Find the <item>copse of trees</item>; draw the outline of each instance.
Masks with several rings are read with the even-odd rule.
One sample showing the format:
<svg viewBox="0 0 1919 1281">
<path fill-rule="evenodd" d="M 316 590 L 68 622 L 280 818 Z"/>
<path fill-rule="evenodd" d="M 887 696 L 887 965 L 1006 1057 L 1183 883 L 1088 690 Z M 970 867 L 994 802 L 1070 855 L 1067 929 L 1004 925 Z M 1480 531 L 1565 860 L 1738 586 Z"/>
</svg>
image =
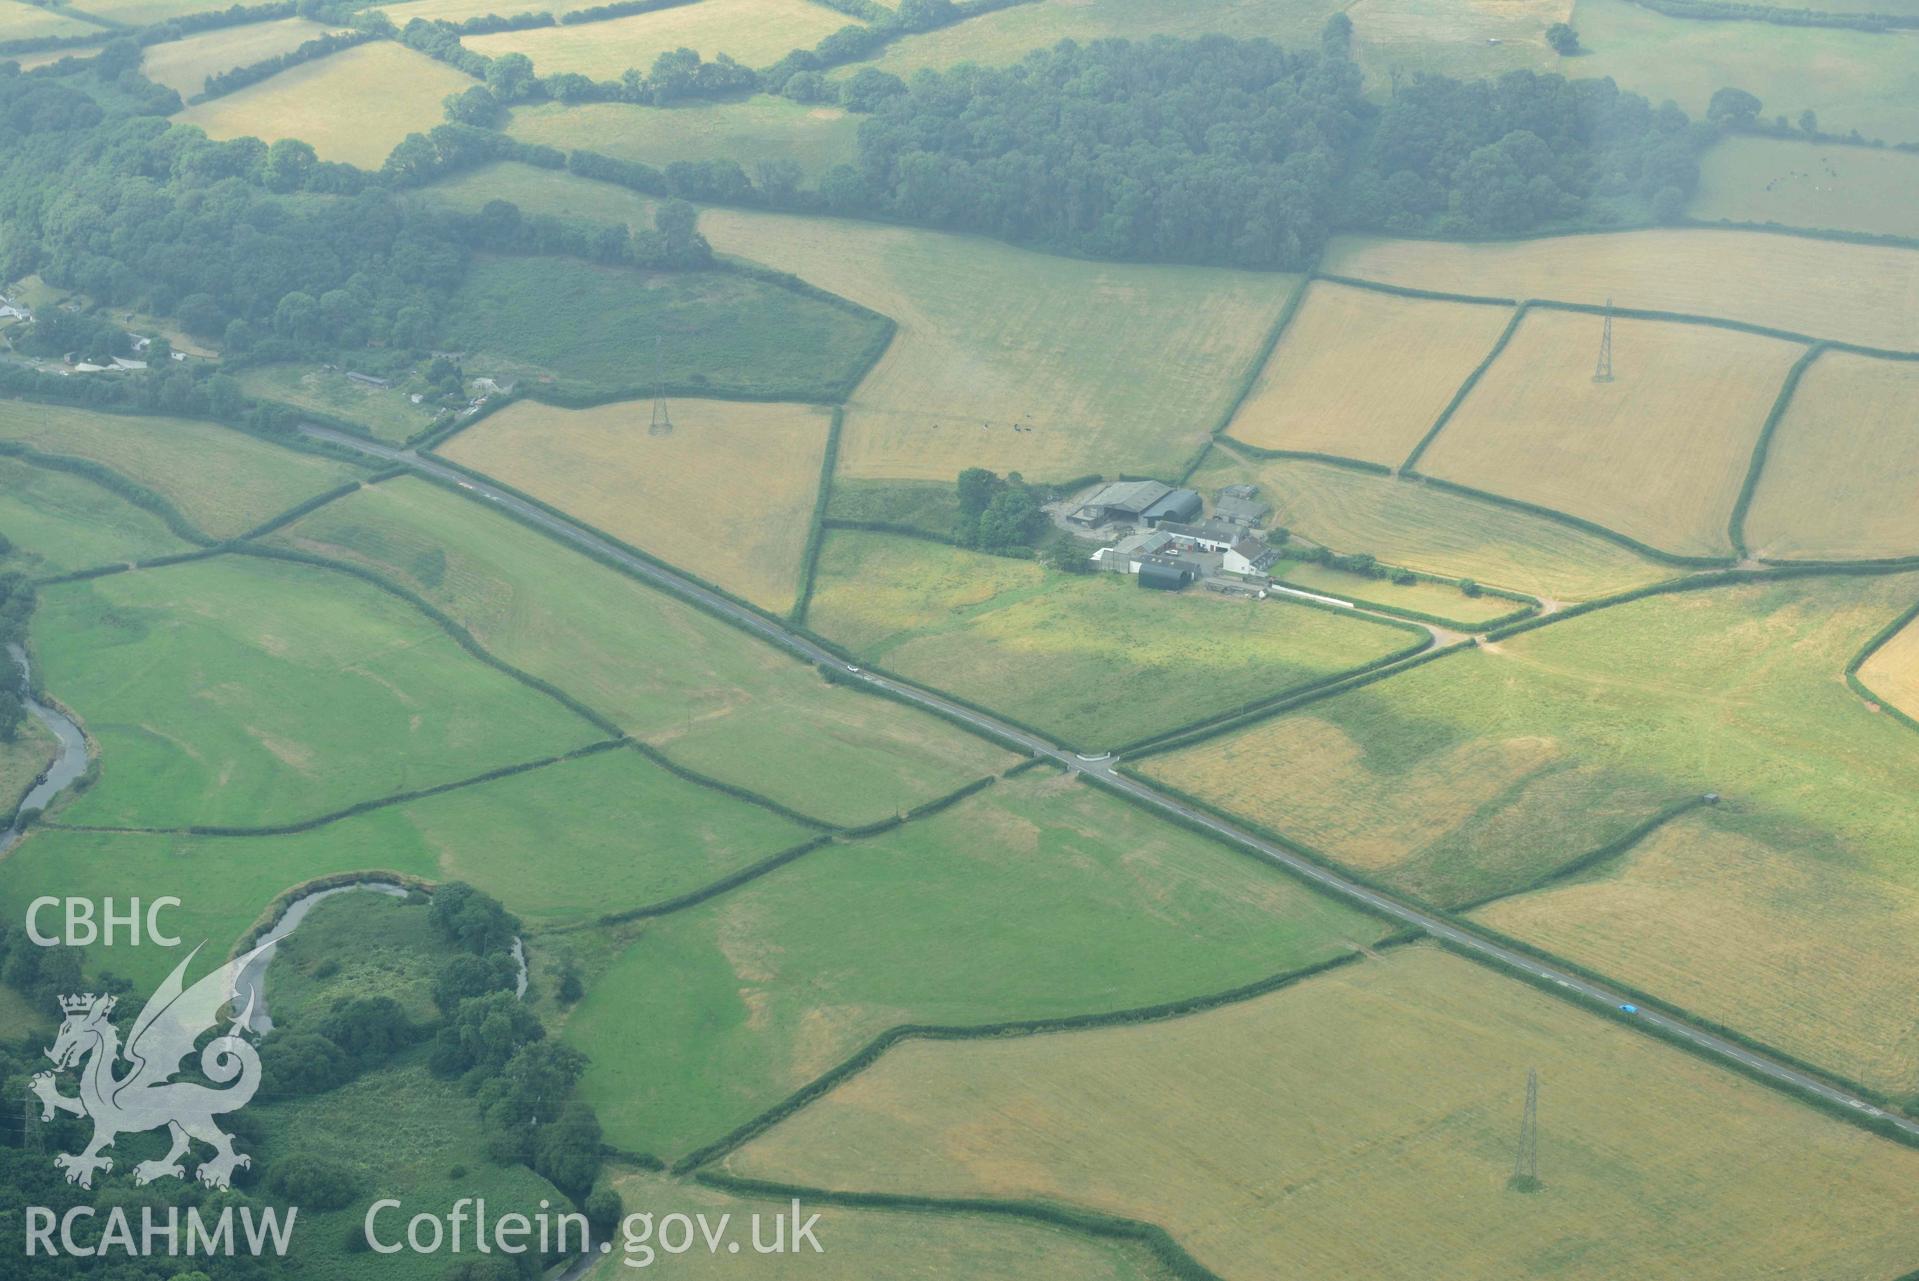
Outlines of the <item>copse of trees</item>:
<svg viewBox="0 0 1919 1281">
<path fill-rule="evenodd" d="M 833 206 L 1095 256 L 1287 268 L 1306 265 L 1330 231 L 1334 192 L 1370 109 L 1361 97 L 1359 73 L 1347 59 L 1288 52 L 1267 41 L 1211 37 L 1194 41 L 1063 43 L 1004 69 L 964 66 L 916 75 L 904 93 L 881 98 L 860 130 L 860 163 L 835 169 L 822 183 L 821 195 Z"/>
<path fill-rule="evenodd" d="M 1670 103 L 1654 108 L 1643 96 L 1620 91 L 1610 79 L 1580 80 L 1516 70 L 1491 81 L 1462 82 L 1439 76 L 1420 76 L 1401 86 L 1368 138 L 1345 196 L 1342 220 L 1351 226 L 1390 231 L 1493 236 L 1521 234 L 1545 224 L 1598 221 L 1607 202 L 1630 202 L 1675 216 L 1698 185 L 1700 152 L 1715 134 Z"/>
<path fill-rule="evenodd" d="M 985 468 L 969 468 L 959 474 L 956 484 L 960 510 L 955 538 L 961 545 L 999 555 L 1030 557 L 1034 543 L 1045 530 L 1048 522 L 1040 506 L 1047 495 L 1026 484 L 1018 472 L 1010 473 L 1004 478 Z"/>
</svg>

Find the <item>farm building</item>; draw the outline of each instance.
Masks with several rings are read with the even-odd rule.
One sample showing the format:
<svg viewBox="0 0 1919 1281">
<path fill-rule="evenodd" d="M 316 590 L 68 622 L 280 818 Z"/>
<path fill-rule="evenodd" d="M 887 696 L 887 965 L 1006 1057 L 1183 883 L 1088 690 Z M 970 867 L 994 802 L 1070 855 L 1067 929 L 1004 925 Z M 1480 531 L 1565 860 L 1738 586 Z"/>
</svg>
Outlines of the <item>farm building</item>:
<svg viewBox="0 0 1919 1281">
<path fill-rule="evenodd" d="M 1149 589 L 1179 591 L 1193 581 L 1195 575 L 1193 570 L 1183 565 L 1159 560 L 1150 560 L 1141 565 L 1137 578 L 1140 587 Z"/>
<path fill-rule="evenodd" d="M 1117 521 L 1139 521 L 1146 511 L 1173 492 L 1171 487 L 1156 481 L 1123 481 L 1106 484 L 1068 517 L 1070 522 L 1091 528 Z"/>
<path fill-rule="evenodd" d="M 1271 505 L 1258 500 L 1258 487 L 1251 484 L 1236 484 L 1221 488 L 1214 503 L 1215 520 L 1249 528 L 1261 525 L 1272 512 Z"/>
<path fill-rule="evenodd" d="M 1279 552 L 1257 538 L 1247 535 L 1225 550 L 1222 567 L 1228 573 L 1253 576 L 1266 574 L 1279 557 Z"/>
<path fill-rule="evenodd" d="M 1241 538 L 1245 532 L 1244 528 L 1229 521 L 1212 518 L 1196 524 L 1187 524 L 1170 521 L 1162 521 L 1155 527 L 1158 531 L 1192 542 L 1202 549 L 1208 551 L 1223 551 Z"/>
<path fill-rule="evenodd" d="M 1180 523 L 1192 522 L 1200 516 L 1204 508 L 1203 500 L 1197 492 L 1189 489 L 1177 489 L 1169 492 L 1151 504 L 1141 513 L 1141 517 L 1147 524 L 1156 526 L 1165 522 Z"/>
</svg>

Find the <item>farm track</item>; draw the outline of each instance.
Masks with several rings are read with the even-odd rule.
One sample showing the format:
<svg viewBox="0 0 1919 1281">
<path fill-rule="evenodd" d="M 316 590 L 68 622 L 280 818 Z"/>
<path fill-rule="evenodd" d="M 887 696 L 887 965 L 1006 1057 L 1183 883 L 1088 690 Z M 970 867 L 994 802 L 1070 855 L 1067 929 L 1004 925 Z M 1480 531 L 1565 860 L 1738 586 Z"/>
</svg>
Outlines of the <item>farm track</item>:
<svg viewBox="0 0 1919 1281">
<path fill-rule="evenodd" d="M 1038 735 L 904 681 L 863 671 L 860 680 L 893 696 L 1021 748 L 1151 808 L 1253 852 L 1326 891 L 1417 930 L 1477 960 L 1544 985 L 1568 998 L 1621 1011 L 1637 998 L 1594 979 L 1538 959 L 1484 933 L 1356 881 L 1257 834 L 1180 801 L 1119 771 L 1116 758 L 1089 760 Z M 688 600 L 730 623 L 810 663 L 845 670 L 844 660 L 801 634 L 675 572 L 637 556 L 589 530 L 413 450 L 396 448 L 324 427 L 303 424 L 302 435 L 388 463 L 402 465 L 462 488 L 476 499 L 499 506 L 524 523 L 617 564 L 639 579 Z M 1884 1110 L 1855 1093 L 1677 1015 L 1636 1006 L 1631 1019 L 1656 1034 L 1791 1092 L 1811 1097 L 1919 1140 L 1919 1122 Z"/>
</svg>

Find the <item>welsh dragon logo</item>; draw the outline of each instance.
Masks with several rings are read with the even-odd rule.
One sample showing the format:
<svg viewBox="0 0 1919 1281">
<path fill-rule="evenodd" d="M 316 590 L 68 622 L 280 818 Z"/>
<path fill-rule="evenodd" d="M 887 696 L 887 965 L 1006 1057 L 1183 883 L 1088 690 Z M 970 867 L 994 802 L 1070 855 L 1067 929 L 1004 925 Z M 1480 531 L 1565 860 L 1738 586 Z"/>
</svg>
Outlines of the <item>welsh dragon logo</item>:
<svg viewBox="0 0 1919 1281">
<path fill-rule="evenodd" d="M 95 1172 L 111 1172 L 113 1160 L 101 1154 L 122 1134 L 168 1128 L 172 1146 L 163 1158 L 141 1162 L 133 1168 L 136 1183 L 144 1185 L 161 1178 L 185 1178 L 183 1159 L 195 1139 L 214 1148 L 214 1155 L 197 1166 L 196 1178 L 208 1187 L 228 1188 L 235 1169 L 250 1166 L 250 1157 L 235 1151 L 232 1138 L 214 1123 L 214 1117 L 244 1108 L 259 1087 L 261 1067 L 256 1049 L 240 1035 L 253 1018 L 254 994 L 250 986 L 245 1010 L 233 1019 L 227 1032 L 210 1041 L 199 1053 L 200 1072 L 215 1086 L 173 1080 L 204 1033 L 214 1028 L 236 996 L 236 984 L 252 962 L 280 941 L 275 937 L 185 988 L 183 978 L 199 947 L 174 969 L 139 1013 L 123 1047 L 110 1017 L 118 998 L 88 994 L 60 998 L 64 1019 L 53 1046 L 45 1052 L 57 1069 L 35 1075 L 30 1088 L 43 1102 L 42 1120 L 52 1120 L 56 1111 L 92 1118 L 96 1127 L 91 1141 L 81 1153 L 54 1156 L 68 1181 L 90 1189 Z M 57 1073 L 78 1067 L 81 1074 L 77 1098 L 57 1093 Z"/>
</svg>

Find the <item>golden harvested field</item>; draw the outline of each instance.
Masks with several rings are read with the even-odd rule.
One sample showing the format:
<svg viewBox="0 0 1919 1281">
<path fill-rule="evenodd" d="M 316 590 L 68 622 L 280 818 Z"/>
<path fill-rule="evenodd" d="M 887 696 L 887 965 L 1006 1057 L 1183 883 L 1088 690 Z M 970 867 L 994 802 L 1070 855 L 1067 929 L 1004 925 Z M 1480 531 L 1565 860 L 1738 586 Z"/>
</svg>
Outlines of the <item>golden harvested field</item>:
<svg viewBox="0 0 1919 1281">
<path fill-rule="evenodd" d="M 1621 319 L 1613 323 L 1613 382 L 1594 382 L 1593 372 L 1603 321 L 1594 315 L 1534 309 L 1422 458 L 1418 469 L 1430 475 L 1579 516 L 1666 552 L 1705 556 L 1731 554 L 1727 523 L 1749 467 L 1754 443 L 1791 365 L 1804 349 L 1786 342 L 1708 326 Z"/>
<path fill-rule="evenodd" d="M 1919 621 L 1910 624 L 1872 655 L 1857 674 L 1867 687 L 1910 716 L 1919 718 Z"/>
<path fill-rule="evenodd" d="M 967 466 L 1020 471 L 1031 480 L 1062 480 L 1091 472 L 1174 473 L 1213 430 L 1273 324 L 1296 277 L 1196 267 L 1096 263 L 1036 253 L 979 238 L 834 220 L 713 209 L 702 212 L 700 226 L 717 250 L 765 263 L 887 315 L 900 326 L 891 345 L 848 402 L 839 469 L 846 476 L 949 480 Z"/>
<path fill-rule="evenodd" d="M 1623 1276 L 1705 1280 L 1896 1277 L 1919 1253 L 1919 1219 L 1910 1213 L 1919 1155 L 1645 1036 L 1434 948 L 1414 946 L 1264 996 L 1178 1021 L 1078 1033 L 959 1043 L 910 1042 L 729 1158 L 732 1173 L 842 1189 L 1056 1201 L 1162 1225 L 1205 1266 L 1231 1281 L 1280 1276 L 1478 1281 L 1507 1275 L 1607 1281 Z M 1528 1068 L 1540 1073 L 1539 1191 L 1526 1195 L 1507 1189 Z"/>
<path fill-rule="evenodd" d="M 140 69 L 149 79 L 176 89 L 184 99 L 204 91 L 206 79 L 211 75 L 270 59 L 291 51 L 303 43 L 337 29 L 296 17 L 283 20 L 221 28 L 147 48 Z"/>
<path fill-rule="evenodd" d="M 1919 553 L 1919 502 L 1915 502 L 1915 476 L 1919 476 L 1919 364 L 1875 359 L 1828 350 L 1806 370 L 1776 431 L 1746 525 L 1746 539 L 1757 555 L 1787 558 L 1832 559 L 1895 557 Z"/>
<path fill-rule="evenodd" d="M 1610 296 L 1618 306 L 1716 316 L 1831 339 L 1896 350 L 1919 349 L 1919 250 L 1852 244 L 1771 233 L 1709 229 L 1652 229 L 1482 245 L 1340 236 L 1331 244 L 1320 268 L 1329 273 L 1446 292 L 1603 304 Z M 1746 27 L 1754 24 L 1696 24 Z"/>
<path fill-rule="evenodd" d="M 677 399 L 670 404 L 675 429 L 667 435 L 649 435 L 651 402 L 635 400 L 573 411 L 522 400 L 452 438 L 440 451 L 453 460 L 500 479 L 675 565 L 681 566 L 767 609 L 789 609 L 797 593 L 831 417 L 830 411 L 815 406 Z"/>
<path fill-rule="evenodd" d="M 145 26 L 189 14 L 201 13 L 220 6 L 207 0 L 96 0 L 72 6 L 91 16 L 131 27 Z"/>
<path fill-rule="evenodd" d="M 1191 482 L 1210 493 L 1228 484 L 1253 482 L 1275 509 L 1274 522 L 1341 552 L 1371 552 L 1383 562 L 1561 600 L 1589 599 L 1672 576 L 1673 572 L 1612 542 L 1561 523 L 1412 481 L 1396 480 L 1308 460 L 1245 460 L 1225 449 L 1215 449 Z"/>
<path fill-rule="evenodd" d="M 1589 879 L 1494 903 L 1475 915 L 1487 924 L 1812 1062 L 1844 1064 L 1855 1079 L 1904 1095 L 1919 1091 L 1919 1025 L 1911 1016 L 1911 993 L 1919 980 L 1919 892 L 1795 855 L 1796 851 L 1732 830 L 1717 816 L 1683 818 L 1661 829 L 1623 859 Z M 1820 919 L 1818 931 L 1805 929 L 1806 919 Z"/>
<path fill-rule="evenodd" d="M 1701 155 L 1701 183 L 1687 211 L 1692 218 L 1775 223 L 1792 226 L 1919 238 L 1919 205 L 1911 197 L 1919 187 L 1919 156 L 1910 152 L 1743 135 L 1725 137 Z"/>
<path fill-rule="evenodd" d="M 0 400 L 0 439 L 17 440 L 43 452 L 85 458 L 101 464 L 167 498 L 205 532 L 217 538 L 232 537 L 314 495 L 365 474 L 347 464 L 266 444 L 239 431 L 201 421 L 151 416 L 110 415 L 69 407 Z"/>
<path fill-rule="evenodd" d="M 858 20 L 808 0 L 701 0 L 673 8 L 603 21 L 467 37 L 465 47 L 490 57 L 517 51 L 530 57 L 540 75 L 577 71 L 597 79 L 618 79 L 628 68 L 649 69 L 659 55 L 685 46 L 709 60 L 724 52 L 747 67 L 766 67 L 791 50 L 811 48 L 823 37 Z"/>
<path fill-rule="evenodd" d="M 198 126 L 216 140 L 249 135 L 271 142 L 292 136 L 312 144 L 321 158 L 377 170 L 408 132 L 423 132 L 442 122 L 444 98 L 472 86 L 473 81 L 454 69 L 392 41 L 375 41 L 304 63 L 241 90 L 186 109 L 173 119 Z"/>
<path fill-rule="evenodd" d="M 1346 11 L 1354 24 L 1354 53 L 1370 84 L 1388 84 L 1394 71 L 1406 76 L 1423 70 L 1464 78 L 1490 78 L 1515 69 L 1554 70 L 1559 59 L 1545 42 L 1545 31 L 1552 23 L 1568 20 L 1573 0 L 1357 0 Z M 1565 68 L 1567 74 L 1580 75 L 1581 71 Z"/>
<path fill-rule="evenodd" d="M 1142 1247 L 1104 1241 L 1059 1227 L 989 1214 L 964 1215 L 834 1206 L 819 1229 L 823 1252 L 755 1257 L 752 1275 L 765 1281 L 889 1281 L 917 1278 L 963 1278 L 967 1281 L 1027 1281 L 1038 1276 L 1054 1281 L 1156 1281 L 1165 1276 Z M 728 1215 L 739 1225 L 758 1213 L 770 1238 L 772 1217 L 791 1214 L 788 1200 L 740 1197 L 696 1183 L 644 1171 L 608 1172 L 627 1209 L 669 1205 L 686 1214 L 704 1214 L 711 1224 Z M 745 1272 L 733 1257 L 698 1249 L 676 1256 L 660 1252 L 655 1241 L 648 1273 L 690 1281 L 713 1277 L 736 1281 Z M 643 1254 L 626 1254 L 617 1238 L 614 1252 L 587 1274 L 597 1281 L 631 1278 Z"/>
<path fill-rule="evenodd" d="M 90 33 L 108 34 L 103 28 L 37 4 L 24 3 L 20 0 L 0 0 L 0 41 L 6 41 L 73 36 Z M 61 51 L 57 56 L 71 51 Z"/>
<path fill-rule="evenodd" d="M 1427 431 L 1471 370 L 1484 359 L 1511 316 L 1510 309 L 1410 299 L 1321 281 L 1313 282 L 1267 365 L 1229 426 L 1229 436 L 1259 448 L 1306 451 L 1358 458 L 1397 467 Z"/>
</svg>

